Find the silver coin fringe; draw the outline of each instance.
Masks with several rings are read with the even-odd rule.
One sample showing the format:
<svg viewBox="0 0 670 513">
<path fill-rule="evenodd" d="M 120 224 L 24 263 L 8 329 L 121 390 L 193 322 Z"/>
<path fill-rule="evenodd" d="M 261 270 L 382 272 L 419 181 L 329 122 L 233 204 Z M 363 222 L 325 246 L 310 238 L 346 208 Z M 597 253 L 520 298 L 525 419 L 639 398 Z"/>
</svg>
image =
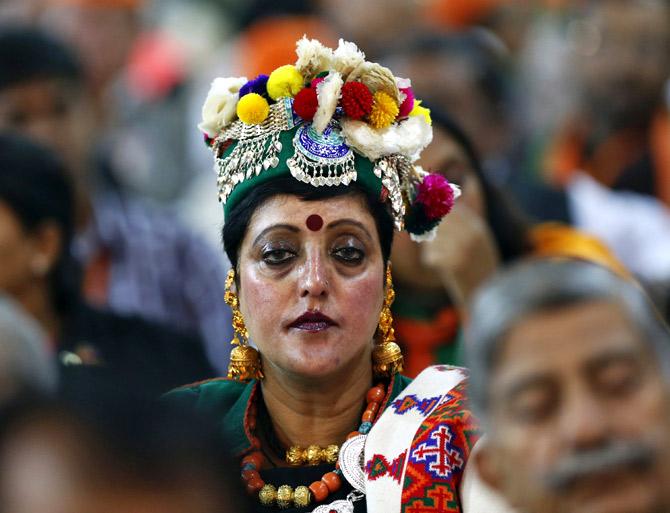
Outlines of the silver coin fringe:
<svg viewBox="0 0 670 513">
<path fill-rule="evenodd" d="M 296 150 L 293 156 L 287 160 L 287 165 L 293 177 L 300 181 L 316 187 L 321 186 L 337 186 L 342 184 L 348 185 L 357 179 L 357 173 L 354 164 L 355 161 L 353 152 L 350 151 L 346 157 L 336 162 L 330 162 L 326 159 L 320 160 L 312 160 L 306 156 L 301 151 Z"/>
<path fill-rule="evenodd" d="M 270 106 L 270 113 L 265 121 L 258 125 L 248 125 L 238 120 L 233 123 L 217 137 L 214 147 L 215 154 L 219 153 L 222 146 L 228 140 L 238 140 L 237 144 L 231 153 L 225 158 L 217 157 L 215 161 L 215 169 L 219 194 L 219 199 L 224 205 L 235 186 L 245 180 L 258 175 L 264 170 L 277 167 L 279 163 L 279 155 L 282 149 L 282 145 L 279 139 L 281 132 L 291 129 L 295 125 L 292 113 L 292 99 L 285 99 Z"/>
</svg>

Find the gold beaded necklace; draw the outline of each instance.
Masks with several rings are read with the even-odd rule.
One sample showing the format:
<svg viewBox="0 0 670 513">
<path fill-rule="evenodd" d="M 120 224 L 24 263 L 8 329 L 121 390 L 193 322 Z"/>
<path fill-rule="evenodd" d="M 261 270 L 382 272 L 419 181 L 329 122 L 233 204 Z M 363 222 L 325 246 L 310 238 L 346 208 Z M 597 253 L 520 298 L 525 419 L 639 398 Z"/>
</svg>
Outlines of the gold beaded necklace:
<svg viewBox="0 0 670 513">
<path fill-rule="evenodd" d="M 292 466 L 300 466 L 305 465 L 315 466 L 324 463 L 329 463 L 334 464 L 337 462 L 340 446 L 335 444 L 331 444 L 325 447 L 317 445 L 310 445 L 306 447 L 296 446 L 292 446 L 287 449 L 285 455 L 285 461 Z"/>
<path fill-rule="evenodd" d="M 312 483 L 308 486 L 298 486 L 294 488 L 288 485 L 281 485 L 277 487 L 271 484 L 266 484 L 260 476 L 259 471 L 266 459 L 260 449 L 261 443 L 257 436 L 252 435 L 252 445 L 255 449 L 241 460 L 241 474 L 247 493 L 252 496 L 256 496 L 261 503 L 266 506 L 277 506 L 283 509 L 294 507 L 305 507 L 314 502 L 322 502 L 331 494 L 339 490 L 342 484 L 342 473 L 339 468 L 339 463 L 335 463 L 335 469 L 323 475 L 320 480 Z M 371 388 L 366 394 L 367 406 L 361 418 L 362 422 L 358 430 L 347 434 L 347 439 L 370 432 L 373 422 L 386 395 L 385 387 L 380 384 Z M 249 425 L 251 430 L 255 430 L 257 410 L 255 407 L 249 411 Z M 305 452 L 311 447 L 315 447 L 314 452 L 319 451 L 318 458 L 322 459 L 324 455 L 324 449 L 316 445 L 306 447 Z M 332 447 L 338 447 L 334 445 L 325 448 Z"/>
</svg>

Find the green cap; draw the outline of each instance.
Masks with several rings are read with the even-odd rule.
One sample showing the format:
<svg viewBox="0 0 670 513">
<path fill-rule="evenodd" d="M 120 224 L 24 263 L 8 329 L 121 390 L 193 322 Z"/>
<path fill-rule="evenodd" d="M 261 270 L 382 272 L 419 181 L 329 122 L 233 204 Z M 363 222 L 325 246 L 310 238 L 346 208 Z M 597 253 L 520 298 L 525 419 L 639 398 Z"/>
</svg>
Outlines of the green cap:
<svg viewBox="0 0 670 513">
<path fill-rule="evenodd" d="M 260 163 L 255 162 L 262 167 L 258 174 L 252 173 L 249 178 L 244 178 L 235 185 L 227 197 L 224 206 L 224 217 L 228 217 L 230 213 L 245 196 L 258 185 L 282 176 L 294 176 L 289 165 L 290 159 L 301 156 L 301 149 L 305 149 L 304 140 L 309 144 L 317 144 L 325 142 L 323 137 L 315 137 L 314 132 L 310 130 L 310 125 L 300 124 L 288 130 L 280 132 L 277 139 L 281 145 L 281 149 L 276 155 L 277 161 L 276 166 L 264 166 Z M 355 182 L 374 197 L 382 198 L 382 181 L 373 171 L 374 165 L 370 160 L 345 146 L 340 142 L 340 150 L 344 151 L 348 150 L 356 177 Z M 240 141 L 234 141 L 219 157 L 220 161 L 225 161 L 229 159 L 240 143 Z M 262 151 L 253 153 L 255 159 L 262 159 L 268 146 L 275 143 L 269 139 L 262 142 Z M 336 127 L 334 127 L 328 139 L 338 142 L 340 137 Z M 321 144 L 316 150 L 322 149 L 327 146 Z M 312 145 L 311 149 L 315 150 Z"/>
</svg>

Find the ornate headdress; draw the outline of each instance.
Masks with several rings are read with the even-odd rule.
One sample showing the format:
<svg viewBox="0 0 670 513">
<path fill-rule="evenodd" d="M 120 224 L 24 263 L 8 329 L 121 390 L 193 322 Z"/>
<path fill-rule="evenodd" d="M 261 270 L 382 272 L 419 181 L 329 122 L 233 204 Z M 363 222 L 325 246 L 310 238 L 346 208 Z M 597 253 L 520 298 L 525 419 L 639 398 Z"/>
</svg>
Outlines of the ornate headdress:
<svg viewBox="0 0 670 513">
<path fill-rule="evenodd" d="M 363 53 L 352 43 L 341 40 L 335 50 L 323 46 L 319 41 L 304 38 L 297 42 L 297 62 L 276 68 L 270 75 L 260 75 L 251 81 L 243 77 L 214 79 L 203 109 L 203 121 L 198 125 L 214 153 L 220 199 L 226 216 L 247 192 L 258 184 L 276 177 L 289 174 L 298 180 L 316 187 L 346 185 L 356 181 L 367 191 L 388 202 L 397 230 L 406 229 L 415 240 L 425 240 L 431 237 L 440 221 L 450 210 L 461 191 L 440 175 L 427 173 L 414 163 L 432 139 L 430 112 L 414 97 L 409 80 L 394 77 L 390 70 L 376 63 L 367 62 Z"/>
</svg>

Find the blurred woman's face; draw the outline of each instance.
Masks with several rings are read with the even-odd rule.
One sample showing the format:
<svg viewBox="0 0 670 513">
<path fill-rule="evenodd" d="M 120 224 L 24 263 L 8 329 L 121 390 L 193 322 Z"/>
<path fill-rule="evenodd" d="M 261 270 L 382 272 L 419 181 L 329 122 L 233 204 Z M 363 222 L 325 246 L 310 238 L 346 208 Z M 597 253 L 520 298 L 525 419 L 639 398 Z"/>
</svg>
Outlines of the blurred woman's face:
<svg viewBox="0 0 670 513">
<path fill-rule="evenodd" d="M 40 264 L 38 254 L 37 242 L 34 237 L 25 230 L 12 209 L 4 202 L 0 200 L 0 289 L 19 300 L 26 289 L 34 280 L 37 273 L 36 265 Z"/>
<path fill-rule="evenodd" d="M 260 350 L 266 375 L 272 372 L 307 378 L 333 377 L 361 366 L 369 368 L 372 340 L 378 323 L 384 296 L 384 266 L 379 237 L 374 220 L 361 196 L 343 196 L 325 200 L 305 202 L 291 195 L 279 195 L 268 200 L 255 211 L 241 245 L 238 268 L 240 308 L 252 340 Z"/>
<path fill-rule="evenodd" d="M 477 221 L 485 222 L 486 208 L 483 194 L 479 180 L 471 166 L 469 160 L 460 145 L 446 132 L 438 126 L 433 126 L 434 137 L 432 143 L 425 149 L 419 163 L 426 171 L 437 172 L 444 176 L 451 182 L 461 186 L 462 194 L 455 204 L 454 211 L 467 210 L 467 218 L 473 218 Z M 424 264 L 421 257 L 421 248 L 423 243 L 417 243 L 412 241 L 405 231 L 397 234 L 394 240 L 392 255 L 393 273 L 397 283 L 410 287 L 428 290 L 442 290 L 444 286 L 440 280 L 436 278 L 435 270 Z M 444 223 L 449 221 L 448 215 Z"/>
</svg>

